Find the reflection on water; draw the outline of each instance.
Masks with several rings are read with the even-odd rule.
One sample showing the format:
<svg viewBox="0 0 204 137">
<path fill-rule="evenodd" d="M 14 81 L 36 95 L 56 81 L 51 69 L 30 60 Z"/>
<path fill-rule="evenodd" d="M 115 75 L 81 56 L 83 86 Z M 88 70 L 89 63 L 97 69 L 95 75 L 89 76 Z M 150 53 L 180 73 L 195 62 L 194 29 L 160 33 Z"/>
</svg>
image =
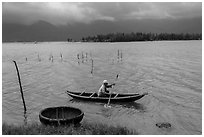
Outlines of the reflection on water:
<svg viewBox="0 0 204 137">
<path fill-rule="evenodd" d="M 27 125 L 27 115 L 25 111 L 24 116 L 24 125 Z"/>
<path fill-rule="evenodd" d="M 28 43 L 24 44 L 20 43 L 3 43 L 2 48 L 2 121 L 11 124 L 21 124 L 25 122 L 29 123 L 35 121 L 39 122 L 38 116 L 40 111 L 46 107 L 63 106 L 68 106 L 77 107 L 85 112 L 84 120 L 91 122 L 98 122 L 113 125 L 120 125 L 135 129 L 141 134 L 202 134 L 202 83 L 202 41 L 179 41 L 173 42 L 164 41 L 162 42 L 141 42 L 119 43 L 78 43 L 56 42 L 45 42 L 36 44 Z M 104 78 L 117 85 L 110 92 L 125 93 L 140 93 L 149 92 L 149 94 L 136 102 L 126 103 L 118 103 L 114 104 L 110 102 L 111 108 L 105 108 L 104 103 L 86 102 L 74 100 L 66 94 L 66 90 L 75 91 L 97 92 Z M 19 68 L 27 109 L 26 115 L 24 115 L 22 102 L 15 67 L 12 60 L 16 61 Z M 173 126 L 167 131 L 159 128 L 154 124 L 163 122 L 169 123 Z M 117 74 L 119 76 L 116 81 Z"/>
<path fill-rule="evenodd" d="M 135 102 L 125 102 L 121 103 L 111 103 L 108 105 L 112 107 L 110 107 L 111 109 L 122 108 L 120 109 L 126 108 L 138 111 L 139 112 L 144 112 L 146 111 L 146 107 L 142 104 Z M 86 101 L 75 99 L 70 99 L 72 100 L 68 100 L 72 103 L 80 103 L 86 105 L 91 105 L 89 104 L 97 106 L 104 107 L 106 111 L 108 109 L 109 108 L 105 107 L 104 106 L 105 103 L 94 102 L 90 101 Z"/>
</svg>

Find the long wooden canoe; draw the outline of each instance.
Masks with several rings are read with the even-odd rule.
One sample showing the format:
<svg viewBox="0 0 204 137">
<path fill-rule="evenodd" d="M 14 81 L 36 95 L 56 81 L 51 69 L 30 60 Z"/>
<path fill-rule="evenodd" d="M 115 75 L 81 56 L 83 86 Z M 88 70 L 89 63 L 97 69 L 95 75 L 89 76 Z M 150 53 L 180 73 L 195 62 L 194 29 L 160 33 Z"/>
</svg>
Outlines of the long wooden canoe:
<svg viewBox="0 0 204 137">
<path fill-rule="evenodd" d="M 93 92 L 86 93 L 88 92 L 75 92 L 67 91 L 67 94 L 73 98 L 82 100 L 87 101 L 101 102 L 105 102 L 107 103 L 109 99 L 109 97 L 98 97 L 98 96 L 95 92 L 91 93 Z M 141 94 L 135 93 L 131 93 L 133 94 L 127 93 L 129 94 L 112 93 L 114 94 L 111 94 L 110 102 L 132 102 L 140 99 L 146 95 L 148 94 L 146 93 Z"/>
</svg>

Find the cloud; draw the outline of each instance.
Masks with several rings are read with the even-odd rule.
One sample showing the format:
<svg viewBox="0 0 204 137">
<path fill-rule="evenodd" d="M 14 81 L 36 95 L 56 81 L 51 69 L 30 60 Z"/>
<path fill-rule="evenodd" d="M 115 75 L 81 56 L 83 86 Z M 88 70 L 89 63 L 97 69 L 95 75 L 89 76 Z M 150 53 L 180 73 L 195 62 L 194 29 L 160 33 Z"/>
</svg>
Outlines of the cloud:
<svg viewBox="0 0 204 137">
<path fill-rule="evenodd" d="M 190 18 L 202 16 L 202 3 L 200 2 L 191 2 L 193 3 L 188 2 L 184 3 L 180 2 L 153 2 L 155 3 L 147 2 L 115 2 L 103 3 L 97 2 L 99 3 L 83 3 L 84 6 L 93 8 L 103 15 L 108 16 L 114 17 L 115 20 L 128 19 L 162 19 L 169 18 L 173 19 L 182 18 Z"/>
<path fill-rule="evenodd" d="M 127 11 L 122 13 L 120 18 L 123 19 L 181 19 L 188 18 L 201 17 L 202 15 L 202 3 L 195 3 L 197 2 L 192 3 L 170 2 L 162 2 L 164 3 L 158 2 L 153 3 L 147 2 L 145 3 L 129 3 L 123 4 L 123 2 L 120 6 L 120 9 L 127 9 L 125 10 Z"/>
<path fill-rule="evenodd" d="M 166 13 L 167 12 L 173 16 L 173 17 L 178 18 L 186 18 L 201 17 L 202 15 L 202 4 L 201 2 L 197 3 L 199 2 L 195 2 L 189 3 L 191 2 L 185 2 L 187 3 L 181 2 L 183 3 L 169 3 L 168 6 L 166 4 L 164 7 L 162 3 L 160 3 L 160 6 L 166 9 Z"/>
<path fill-rule="evenodd" d="M 70 3 L 72 2 L 62 3 L 51 2 L 49 3 L 37 2 L 31 3 L 33 2 L 27 3 L 13 3 L 9 2 L 9 3 L 4 2 L 2 8 L 3 6 L 2 14 L 3 22 L 10 22 L 26 24 L 31 24 L 40 20 L 46 21 L 52 24 L 56 25 L 60 25 L 73 24 L 77 22 L 84 23 L 88 24 L 98 20 L 113 21 L 127 20 L 144 19 L 164 19 L 191 18 L 195 17 L 202 16 L 202 2 L 187 3 L 189 2 L 183 3 L 180 2 L 174 3 L 173 2 L 169 3 L 166 2 L 162 3 L 154 2 L 156 3 L 144 2 L 146 3 L 139 2 L 135 2 L 131 3 L 127 2 L 110 2 L 106 3 L 104 2 L 100 2 L 92 3 L 94 2 L 76 3 Z"/>
<path fill-rule="evenodd" d="M 76 22 L 90 23 L 91 22 L 97 20 L 103 20 L 114 21 L 114 18 L 112 17 L 102 15 L 95 9 L 88 7 L 84 7 L 79 3 L 4 3 L 3 6 L 3 21 L 6 22 L 11 22 L 27 24 L 31 24 L 40 20 L 43 20 L 51 23 L 55 25 L 61 25 L 72 24 Z"/>
</svg>

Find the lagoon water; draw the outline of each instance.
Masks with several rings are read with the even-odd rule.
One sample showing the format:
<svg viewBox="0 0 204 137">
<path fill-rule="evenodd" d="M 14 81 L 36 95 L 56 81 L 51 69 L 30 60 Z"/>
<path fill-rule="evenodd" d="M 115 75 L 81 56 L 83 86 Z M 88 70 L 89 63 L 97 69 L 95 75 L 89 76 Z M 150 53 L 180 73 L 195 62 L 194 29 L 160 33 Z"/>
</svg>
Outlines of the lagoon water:
<svg viewBox="0 0 204 137">
<path fill-rule="evenodd" d="M 85 112 L 84 121 L 114 125 L 121 125 L 135 130 L 141 134 L 202 134 L 202 41 L 160 41 L 156 42 L 140 42 L 118 43 L 76 43 L 58 42 L 26 43 L 2 43 L 2 122 L 19 125 L 25 123 L 25 118 L 23 114 L 23 106 L 19 89 L 18 80 L 13 60 L 17 62 L 19 68 L 27 109 L 27 115 L 26 119 L 27 123 L 39 122 L 38 114 L 43 108 L 55 106 L 71 106 L 79 108 Z M 106 79 L 111 83 L 116 81 L 116 86 L 110 91 L 121 93 L 140 93 L 149 92 L 149 94 L 141 99 L 133 103 L 117 104 L 110 104 L 112 108 L 104 108 L 104 103 L 85 102 L 74 100 L 66 94 L 66 90 L 77 91 L 97 91 L 104 79 Z M 158 128 L 155 124 L 161 122 L 167 122 L 171 124 L 171 128 Z M 91 57 L 93 59 L 94 69 L 91 75 Z M 82 51 L 84 56 L 84 60 L 76 58 L 79 53 L 81 59 Z M 118 50 L 122 55 L 118 60 Z M 119 78 L 115 80 L 117 74 L 119 74 Z M 49 59 L 53 55 L 53 61 Z"/>
</svg>

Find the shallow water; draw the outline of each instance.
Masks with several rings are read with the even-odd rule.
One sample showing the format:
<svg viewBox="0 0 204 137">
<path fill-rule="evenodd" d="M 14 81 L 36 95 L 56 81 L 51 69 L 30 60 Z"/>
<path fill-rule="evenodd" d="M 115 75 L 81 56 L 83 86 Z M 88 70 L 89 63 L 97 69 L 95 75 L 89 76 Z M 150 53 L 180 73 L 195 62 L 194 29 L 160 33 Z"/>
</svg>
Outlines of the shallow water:
<svg viewBox="0 0 204 137">
<path fill-rule="evenodd" d="M 141 134 L 202 134 L 202 41 L 162 41 L 158 42 L 141 42 L 119 43 L 78 43 L 56 42 L 45 42 L 36 44 L 30 43 L 2 43 L 2 118 L 3 122 L 18 124 L 22 124 L 26 121 L 23 113 L 23 106 L 19 89 L 18 80 L 13 60 L 17 62 L 19 68 L 27 109 L 27 116 L 26 120 L 29 123 L 35 121 L 39 122 L 38 114 L 43 108 L 55 106 L 70 106 L 77 107 L 85 112 L 84 119 L 89 122 L 104 123 L 112 125 L 121 125 L 137 131 Z M 105 108 L 103 103 L 86 102 L 75 100 L 65 94 L 66 90 L 77 91 L 97 91 L 101 83 L 105 78 L 111 82 L 116 82 L 116 86 L 111 90 L 112 92 L 127 93 L 139 92 L 140 93 L 149 92 L 149 95 L 133 103 L 117 104 L 111 104 L 111 108 Z M 160 129 L 155 124 L 162 122 L 167 122 L 171 124 L 171 128 L 167 129 Z M 84 56 L 83 64 L 81 59 L 77 60 L 77 53 L 81 58 L 82 51 Z M 93 74 L 91 74 L 91 57 L 94 63 Z M 118 48 L 122 54 L 122 58 L 118 56 Z M 117 74 L 119 74 L 119 78 L 115 80 Z M 53 55 L 53 61 L 49 59 Z M 87 52 L 87 59 L 85 56 Z"/>
</svg>

